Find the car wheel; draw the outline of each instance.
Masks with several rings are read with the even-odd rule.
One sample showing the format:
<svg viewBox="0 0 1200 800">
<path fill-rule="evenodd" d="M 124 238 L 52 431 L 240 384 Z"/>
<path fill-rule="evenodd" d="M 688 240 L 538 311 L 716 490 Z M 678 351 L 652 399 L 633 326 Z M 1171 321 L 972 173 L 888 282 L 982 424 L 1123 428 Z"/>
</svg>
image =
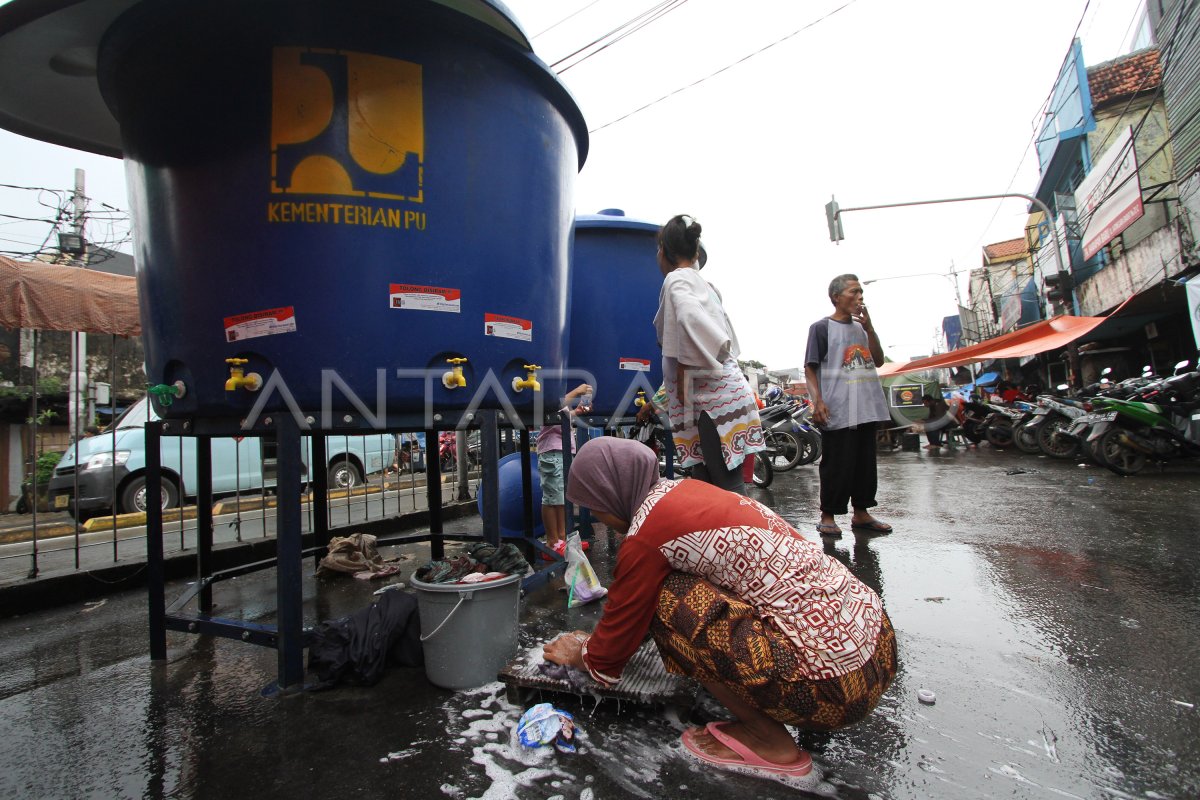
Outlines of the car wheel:
<svg viewBox="0 0 1200 800">
<path fill-rule="evenodd" d="M 342 460 L 338 460 L 330 466 L 328 473 L 328 489 L 333 490 L 340 490 L 351 489 L 361 484 L 363 480 L 362 474 L 356 464 Z"/>
<path fill-rule="evenodd" d="M 144 475 L 139 475 L 127 484 L 121 495 L 121 513 L 144 513 L 147 509 L 147 482 Z M 179 502 L 179 490 L 169 478 L 164 477 L 161 481 L 161 509 L 175 508 Z"/>
</svg>

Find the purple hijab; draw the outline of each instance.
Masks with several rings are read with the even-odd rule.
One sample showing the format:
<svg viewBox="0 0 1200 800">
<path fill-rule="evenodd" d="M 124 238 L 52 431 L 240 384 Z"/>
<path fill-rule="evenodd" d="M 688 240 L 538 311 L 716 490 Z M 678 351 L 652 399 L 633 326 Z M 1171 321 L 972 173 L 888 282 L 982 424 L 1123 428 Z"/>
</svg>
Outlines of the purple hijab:
<svg viewBox="0 0 1200 800">
<path fill-rule="evenodd" d="M 624 521 L 631 522 L 637 510 L 659 479 L 658 461 L 653 451 L 641 442 L 609 436 L 603 436 L 585 443 L 571 462 L 566 497 L 574 504 L 596 511 L 612 514 Z"/>
</svg>

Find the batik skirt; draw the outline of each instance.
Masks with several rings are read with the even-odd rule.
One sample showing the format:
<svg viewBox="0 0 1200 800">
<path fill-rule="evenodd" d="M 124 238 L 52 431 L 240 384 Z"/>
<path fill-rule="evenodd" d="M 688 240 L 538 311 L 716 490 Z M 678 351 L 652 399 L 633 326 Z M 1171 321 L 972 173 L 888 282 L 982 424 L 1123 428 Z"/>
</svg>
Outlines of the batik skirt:
<svg viewBox="0 0 1200 800">
<path fill-rule="evenodd" d="M 768 622 L 764 623 L 753 607 L 703 579 L 677 571 L 670 574 L 662 586 L 651 631 L 668 672 L 726 686 L 743 701 L 780 722 L 806 730 L 831 731 L 860 721 L 875 707 L 895 676 L 897 661 L 895 634 L 885 611 L 874 653 L 859 669 L 835 678 L 810 679 L 801 672 L 795 644 Z"/>
<path fill-rule="evenodd" d="M 713 421 L 721 440 L 721 456 L 727 469 L 731 470 L 739 466 L 749 455 L 767 449 L 754 396 L 736 361 L 730 358 L 717 370 L 688 369 L 689 385 L 685 393 L 688 404 L 687 408 L 680 402 L 673 369 L 665 369 L 664 381 L 667 395 L 667 411 L 671 426 L 678 465 L 684 469 L 704 462 L 698 426 L 699 413 L 707 414 Z"/>
</svg>

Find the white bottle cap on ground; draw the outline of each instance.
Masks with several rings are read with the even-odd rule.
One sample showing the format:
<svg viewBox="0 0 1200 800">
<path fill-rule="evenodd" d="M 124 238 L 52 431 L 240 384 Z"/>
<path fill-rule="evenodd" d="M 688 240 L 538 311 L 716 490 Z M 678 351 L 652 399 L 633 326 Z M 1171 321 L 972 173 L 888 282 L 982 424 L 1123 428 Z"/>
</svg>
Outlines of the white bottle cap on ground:
<svg viewBox="0 0 1200 800">
<path fill-rule="evenodd" d="M 917 693 L 918 699 L 922 703 L 931 705 L 936 703 L 936 696 L 933 691 L 926 689 L 919 689 Z"/>
</svg>

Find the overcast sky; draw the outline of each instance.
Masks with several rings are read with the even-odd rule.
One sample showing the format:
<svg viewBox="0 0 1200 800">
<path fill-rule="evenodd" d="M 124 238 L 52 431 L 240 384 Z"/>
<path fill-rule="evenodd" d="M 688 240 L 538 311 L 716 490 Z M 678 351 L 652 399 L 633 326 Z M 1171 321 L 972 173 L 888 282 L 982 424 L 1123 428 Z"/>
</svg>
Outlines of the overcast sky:
<svg viewBox="0 0 1200 800">
<path fill-rule="evenodd" d="M 701 222 L 710 259 L 704 276 L 720 289 L 743 346 L 743 355 L 780 369 L 800 364 L 808 325 L 830 310 L 824 291 L 833 275 L 852 271 L 865 280 L 891 278 L 867 287 L 867 301 L 889 357 L 899 360 L 932 352 L 942 317 L 955 313 L 955 287 L 946 274 L 957 268 L 965 303 L 967 270 L 980 264 L 983 244 L 1022 236 L 1027 204 L 1017 199 L 851 213 L 843 218 L 846 240 L 835 246 L 828 239 L 823 207 L 834 193 L 842 207 L 1012 192 L 1033 193 L 1039 172 L 1030 139 L 1077 25 L 1088 66 L 1125 53 L 1141 0 L 739 0 L 689 0 L 657 20 L 561 74 L 592 130 L 589 156 L 576 187 L 580 214 L 615 206 L 636 217 L 662 223 L 675 213 L 690 213 Z M 71 191 L 76 166 L 84 169 L 91 209 L 128 207 L 120 161 L 33 141 L 0 130 L 0 184 Z M 507 0 L 543 60 L 552 63 L 658 4 L 659 0 Z M 0 214 L 47 220 L 58 199 L 47 193 L 0 188 Z M 0 218 L 0 251 L 35 250 L 49 232 L 50 224 Z M 119 242 L 128 230 L 117 223 L 96 224 L 87 232 L 91 241 Z"/>
</svg>

